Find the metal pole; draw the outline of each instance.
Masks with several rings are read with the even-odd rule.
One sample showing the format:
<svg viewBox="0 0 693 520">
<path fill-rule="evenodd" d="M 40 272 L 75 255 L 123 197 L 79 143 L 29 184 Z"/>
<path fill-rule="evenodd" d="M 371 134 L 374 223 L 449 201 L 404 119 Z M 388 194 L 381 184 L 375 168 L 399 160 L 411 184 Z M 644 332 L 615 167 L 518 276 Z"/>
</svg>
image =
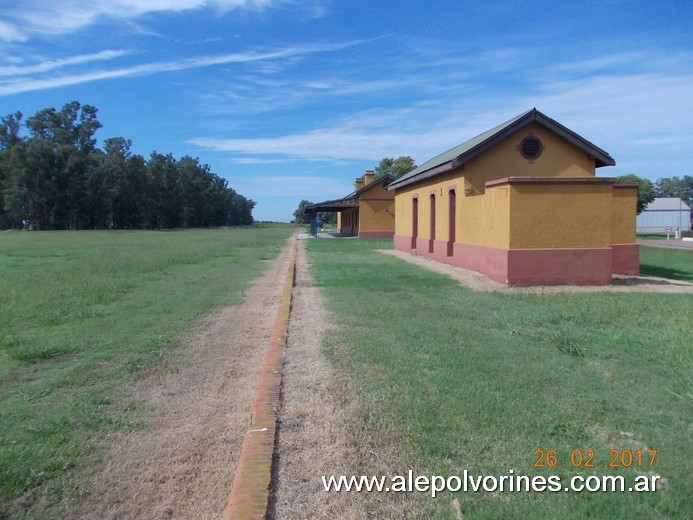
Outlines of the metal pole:
<svg viewBox="0 0 693 520">
<path fill-rule="evenodd" d="M 315 237 L 317 237 L 317 212 L 313 213 L 311 213 L 310 228 L 310 234 Z"/>
</svg>

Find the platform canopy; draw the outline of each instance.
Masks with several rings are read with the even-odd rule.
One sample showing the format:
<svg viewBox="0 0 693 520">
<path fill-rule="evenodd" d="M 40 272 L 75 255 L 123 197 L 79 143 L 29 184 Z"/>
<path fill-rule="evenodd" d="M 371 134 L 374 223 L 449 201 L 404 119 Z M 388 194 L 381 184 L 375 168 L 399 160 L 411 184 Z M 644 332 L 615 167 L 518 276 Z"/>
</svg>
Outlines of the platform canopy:
<svg viewBox="0 0 693 520">
<path fill-rule="evenodd" d="M 355 193 L 349 195 L 345 198 L 328 201 L 325 201 L 309 205 L 304 207 L 304 213 L 331 212 L 338 212 L 346 209 L 358 207 L 359 205 L 359 200 Z"/>
</svg>

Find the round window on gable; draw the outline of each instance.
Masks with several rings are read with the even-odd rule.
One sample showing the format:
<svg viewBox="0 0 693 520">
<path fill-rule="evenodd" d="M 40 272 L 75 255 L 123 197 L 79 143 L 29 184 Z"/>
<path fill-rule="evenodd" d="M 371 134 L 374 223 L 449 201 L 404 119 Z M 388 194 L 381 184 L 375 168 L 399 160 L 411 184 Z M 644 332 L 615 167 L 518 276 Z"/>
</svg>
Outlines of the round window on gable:
<svg viewBox="0 0 693 520">
<path fill-rule="evenodd" d="M 528 136 L 523 139 L 519 146 L 519 150 L 522 156 L 526 159 L 530 160 L 534 160 L 538 158 L 541 154 L 543 150 L 543 146 L 540 140 L 533 136 Z"/>
</svg>

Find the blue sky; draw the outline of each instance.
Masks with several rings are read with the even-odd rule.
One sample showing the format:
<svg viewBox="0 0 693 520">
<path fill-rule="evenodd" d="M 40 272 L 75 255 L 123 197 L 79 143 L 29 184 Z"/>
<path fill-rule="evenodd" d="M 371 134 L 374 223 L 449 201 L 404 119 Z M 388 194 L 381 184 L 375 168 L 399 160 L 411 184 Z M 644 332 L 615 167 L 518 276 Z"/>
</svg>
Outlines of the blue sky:
<svg viewBox="0 0 693 520">
<path fill-rule="evenodd" d="M 387 156 L 411 155 L 418 164 L 534 106 L 613 155 L 618 165 L 597 170 L 602 177 L 632 173 L 652 179 L 693 173 L 693 4 L 689 1 L 592 1 L 476 2 L 437 0 L 0 0 L 0 115 L 21 111 L 28 117 L 45 107 L 60 107 L 71 100 L 97 106 L 103 127 L 97 134 L 99 141 L 118 135 L 133 140 L 133 151 L 148 157 L 152 151 L 197 157 L 240 193 L 256 201 L 255 220 L 289 221 L 301 198 L 316 201 L 341 197 L 353 189 L 353 179 Z"/>
</svg>

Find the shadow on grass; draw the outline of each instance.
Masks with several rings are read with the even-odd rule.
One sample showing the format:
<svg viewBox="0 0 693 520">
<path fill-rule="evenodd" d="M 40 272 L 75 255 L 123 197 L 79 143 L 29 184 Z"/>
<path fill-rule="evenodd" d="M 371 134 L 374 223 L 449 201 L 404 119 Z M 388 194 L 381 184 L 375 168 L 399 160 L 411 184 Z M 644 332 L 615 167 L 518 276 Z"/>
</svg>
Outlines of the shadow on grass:
<svg viewBox="0 0 693 520">
<path fill-rule="evenodd" d="M 645 264 L 640 264 L 640 274 L 657 276 L 659 277 L 677 280 L 681 280 L 689 282 L 693 282 L 693 274 L 690 272 L 670 268 L 661 266 Z"/>
</svg>

